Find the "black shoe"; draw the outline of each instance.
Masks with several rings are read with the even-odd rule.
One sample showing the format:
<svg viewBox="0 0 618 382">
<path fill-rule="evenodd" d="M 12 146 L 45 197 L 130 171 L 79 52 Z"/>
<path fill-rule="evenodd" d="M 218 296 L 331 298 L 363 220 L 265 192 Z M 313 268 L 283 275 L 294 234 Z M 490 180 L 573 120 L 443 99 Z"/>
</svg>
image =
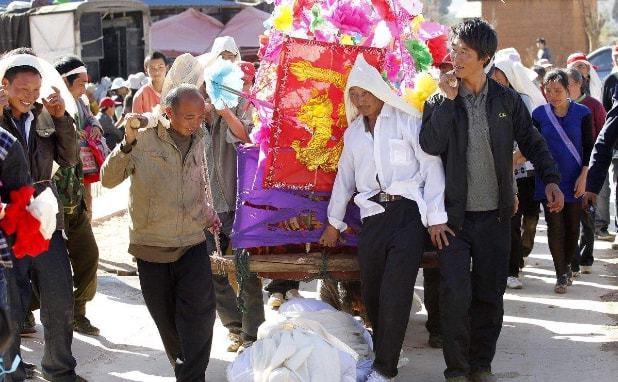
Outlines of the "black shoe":
<svg viewBox="0 0 618 382">
<path fill-rule="evenodd" d="M 32 379 L 35 377 L 36 371 L 36 367 L 34 364 L 28 363 L 22 360 L 21 362 L 24 369 L 25 377 L 25 379 Z"/>
<path fill-rule="evenodd" d="M 35 329 L 36 324 L 34 316 L 32 312 L 28 312 L 24 321 L 22 324 L 22 326 L 20 334 L 22 336 L 30 336 L 37 333 L 36 328 Z"/>
<path fill-rule="evenodd" d="M 498 381 L 497 377 L 488 370 L 479 370 L 472 373 L 471 373 L 469 378 L 471 382 L 496 382 Z"/>
<path fill-rule="evenodd" d="M 84 315 L 80 317 L 74 317 L 73 329 L 74 331 L 85 335 L 94 336 L 100 336 L 100 331 L 97 327 L 93 326 L 90 322 Z"/>
<path fill-rule="evenodd" d="M 441 349 L 443 346 L 443 341 L 441 335 L 435 334 L 430 334 L 429 337 L 428 341 L 428 345 L 432 348 Z"/>
<path fill-rule="evenodd" d="M 554 289 L 555 293 L 560 294 L 565 294 L 567 291 L 568 281 L 568 277 L 565 273 L 565 275 L 559 276 L 557 279 L 557 281 Z"/>
</svg>

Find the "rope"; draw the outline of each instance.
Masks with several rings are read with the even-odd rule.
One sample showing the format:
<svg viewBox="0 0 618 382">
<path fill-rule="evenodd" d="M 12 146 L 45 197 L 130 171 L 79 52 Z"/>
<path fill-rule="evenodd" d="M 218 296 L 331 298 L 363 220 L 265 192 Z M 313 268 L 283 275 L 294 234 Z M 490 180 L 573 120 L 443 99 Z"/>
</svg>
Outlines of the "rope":
<svg viewBox="0 0 618 382">
<path fill-rule="evenodd" d="M 245 289 L 245 285 L 248 281 L 251 276 L 249 259 L 250 257 L 249 251 L 245 249 L 235 249 L 234 257 L 237 281 L 238 285 L 239 292 L 237 298 L 237 306 L 240 312 L 243 314 L 247 313 L 247 309 L 243 297 L 243 293 Z"/>
</svg>

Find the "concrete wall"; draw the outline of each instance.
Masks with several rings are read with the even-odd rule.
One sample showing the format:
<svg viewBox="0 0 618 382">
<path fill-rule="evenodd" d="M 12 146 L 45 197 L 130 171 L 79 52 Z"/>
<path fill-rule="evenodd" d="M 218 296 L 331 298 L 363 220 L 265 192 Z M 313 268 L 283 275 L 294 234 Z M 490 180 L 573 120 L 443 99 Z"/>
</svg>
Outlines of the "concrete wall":
<svg viewBox="0 0 618 382">
<path fill-rule="evenodd" d="M 593 6 L 596 14 L 596 0 L 509 0 L 504 3 L 499 0 L 482 0 L 482 15 L 487 20 L 497 29 L 499 41 L 499 48 L 514 47 L 519 51 L 525 65 L 531 66 L 536 56 L 537 49 L 535 43 L 536 37 L 544 37 L 552 53 L 554 64 L 558 66 L 564 66 L 569 53 L 580 51 L 587 53 L 589 49 L 582 14 L 582 1 Z"/>
</svg>

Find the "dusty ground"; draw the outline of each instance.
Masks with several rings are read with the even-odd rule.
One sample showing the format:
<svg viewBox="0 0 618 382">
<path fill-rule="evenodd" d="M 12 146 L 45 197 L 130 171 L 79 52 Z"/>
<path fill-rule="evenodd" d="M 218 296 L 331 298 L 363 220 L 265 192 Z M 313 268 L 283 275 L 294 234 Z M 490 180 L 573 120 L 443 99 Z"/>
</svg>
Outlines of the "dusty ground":
<svg viewBox="0 0 618 382">
<path fill-rule="evenodd" d="M 596 260 L 592 275 L 586 275 L 576 281 L 565 296 L 553 294 L 554 275 L 543 226 L 541 226 L 534 251 L 524 272 L 524 290 L 509 291 L 505 297 L 505 318 L 494 364 L 494 370 L 502 381 L 523 382 L 616 382 L 618 378 L 618 257 L 617 252 L 611 250 L 609 243 L 597 242 Z M 114 217 L 94 227 L 101 252 L 98 295 L 88 307 L 88 315 L 94 323 L 101 328 L 102 336 L 95 338 L 75 334 L 73 349 L 78 361 L 78 373 L 91 381 L 173 381 L 171 369 L 164 354 L 158 334 L 143 302 L 137 276 L 121 276 L 111 273 L 121 268 L 123 274 L 131 274 L 135 267 L 126 251 L 128 239 L 126 215 Z M 400 370 L 399 381 L 415 381 L 432 382 L 443 381 L 442 372 L 445 365 L 440 351 L 426 346 L 427 335 L 423 325 L 427 316 L 422 312 L 412 316 L 404 346 L 404 355 L 411 361 Z M 225 331 L 217 320 L 211 361 L 207 373 L 207 381 L 225 381 L 225 369 L 235 356 L 226 352 Z M 38 324 L 39 336 L 24 341 L 23 353 L 27 361 L 39 363 L 42 351 L 42 327 Z M 305 296 L 315 296 L 315 283 L 303 285 Z M 416 289 L 422 296 L 422 280 L 420 274 Z M 268 310 L 267 315 L 276 314 Z"/>
</svg>

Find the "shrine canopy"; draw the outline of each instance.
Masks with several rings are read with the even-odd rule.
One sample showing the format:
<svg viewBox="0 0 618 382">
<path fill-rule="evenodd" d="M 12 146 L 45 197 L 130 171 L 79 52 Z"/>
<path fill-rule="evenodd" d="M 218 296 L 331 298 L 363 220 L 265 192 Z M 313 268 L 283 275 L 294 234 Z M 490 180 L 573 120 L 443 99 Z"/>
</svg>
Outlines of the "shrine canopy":
<svg viewBox="0 0 618 382">
<path fill-rule="evenodd" d="M 183 53 L 190 53 L 194 55 L 199 55 L 208 51 L 214 40 L 220 33 L 223 30 L 224 26 L 220 21 L 211 16 L 202 13 L 192 8 L 190 8 L 185 11 L 177 15 L 163 19 L 152 24 L 150 33 L 151 39 L 151 49 L 160 51 L 170 57 L 176 57 Z"/>
</svg>

